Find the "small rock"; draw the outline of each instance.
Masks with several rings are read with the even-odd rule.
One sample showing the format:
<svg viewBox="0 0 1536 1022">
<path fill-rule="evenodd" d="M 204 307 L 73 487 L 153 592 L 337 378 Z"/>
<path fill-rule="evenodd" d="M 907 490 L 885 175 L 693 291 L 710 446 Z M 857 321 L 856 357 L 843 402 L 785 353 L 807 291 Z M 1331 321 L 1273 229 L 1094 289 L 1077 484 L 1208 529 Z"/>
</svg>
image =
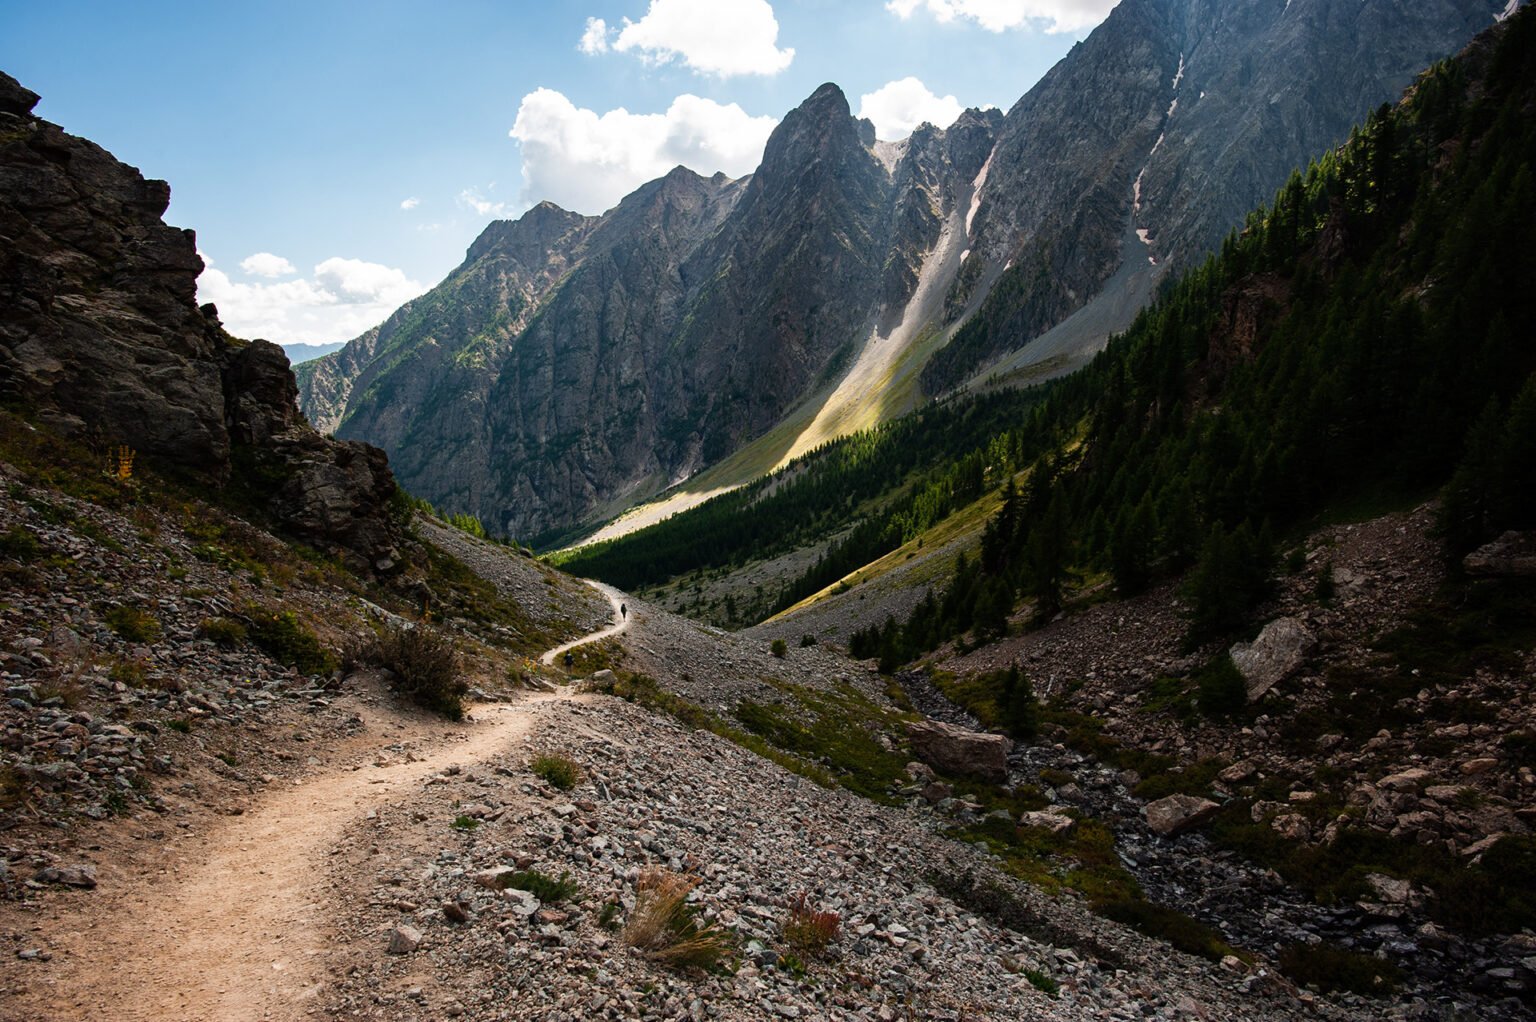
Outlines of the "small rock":
<svg viewBox="0 0 1536 1022">
<path fill-rule="evenodd" d="M 421 931 L 407 924 L 400 924 L 391 931 L 389 943 L 387 949 L 388 953 L 398 955 L 411 953 L 418 949 L 423 939 Z"/>
<path fill-rule="evenodd" d="M 1148 826 L 1156 833 L 1162 836 L 1172 836 L 1200 825 L 1214 816 L 1220 809 L 1220 805 L 1210 800 L 1188 795 L 1172 795 L 1148 804 L 1144 810 Z"/>
</svg>

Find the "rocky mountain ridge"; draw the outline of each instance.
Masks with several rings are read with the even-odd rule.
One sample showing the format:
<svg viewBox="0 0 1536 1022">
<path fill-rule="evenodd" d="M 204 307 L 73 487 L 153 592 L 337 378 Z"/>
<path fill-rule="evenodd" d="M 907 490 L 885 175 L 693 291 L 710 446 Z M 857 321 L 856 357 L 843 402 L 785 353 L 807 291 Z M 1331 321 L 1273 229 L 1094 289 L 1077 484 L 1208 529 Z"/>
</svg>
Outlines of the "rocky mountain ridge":
<svg viewBox="0 0 1536 1022">
<path fill-rule="evenodd" d="M 683 197 L 684 170 L 644 187 L 600 219 L 536 208 L 523 228 L 493 223 L 448 280 L 348 347 L 300 372 L 302 406 L 321 428 L 384 445 L 409 490 L 521 538 L 565 536 L 683 483 L 680 494 L 644 522 L 746 481 L 826 441 L 910 410 L 923 396 L 983 378 L 989 365 L 1017 350 L 1001 369 L 1035 375 L 1071 368 L 1128 323 L 1166 272 L 1196 263 L 1254 205 L 1268 198 L 1291 171 L 1342 138 L 1375 105 L 1395 98 L 1427 63 L 1452 52 L 1499 14 L 1503 4 L 1241 0 L 1126 0 L 1008 113 L 970 111 L 944 132 L 925 125 L 900 144 L 877 143 L 834 86 L 824 86 L 783 120 L 751 178 L 697 184 L 713 197 Z M 491 286 L 491 254 L 514 234 L 539 240 L 514 261 L 545 284 Z M 657 222 L 632 213 L 656 198 L 681 204 Z M 1047 343 L 1027 343 L 1055 327 Z"/>
<path fill-rule="evenodd" d="M 296 384 L 281 348 L 266 341 L 241 342 L 224 332 L 214 308 L 195 304 L 196 279 L 203 267 L 192 232 L 173 229 L 160 220 L 171 198 L 168 184 L 146 179 L 103 149 L 31 114 L 39 97 L 0 72 L 0 397 L 64 436 L 118 452 L 117 471 L 131 471 L 133 456 L 143 457 L 158 468 L 222 486 L 241 475 L 268 510 L 292 532 L 372 570 L 388 571 L 396 564 L 398 533 L 387 512 L 396 488 L 383 452 L 365 443 L 332 441 L 318 434 L 298 413 Z"/>
</svg>

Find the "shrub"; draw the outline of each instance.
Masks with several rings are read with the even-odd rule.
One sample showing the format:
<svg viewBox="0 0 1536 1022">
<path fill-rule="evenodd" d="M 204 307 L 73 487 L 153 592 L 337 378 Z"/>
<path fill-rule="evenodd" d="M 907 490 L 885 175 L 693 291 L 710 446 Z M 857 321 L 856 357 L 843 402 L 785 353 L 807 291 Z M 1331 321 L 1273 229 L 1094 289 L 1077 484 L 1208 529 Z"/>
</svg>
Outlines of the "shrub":
<svg viewBox="0 0 1536 1022">
<path fill-rule="evenodd" d="M 1030 969 L 1025 969 L 1023 974 L 1032 986 L 1052 997 L 1058 996 L 1060 987 L 1058 982 L 1048 974 L 1040 970 Z"/>
<path fill-rule="evenodd" d="M 818 641 L 815 635 L 807 633 L 802 636 L 799 643 L 800 648 L 809 648 L 817 645 Z"/>
<path fill-rule="evenodd" d="M 135 606 L 121 605 L 109 609 L 104 615 L 105 622 L 112 631 L 126 641 L 138 643 L 153 643 L 161 637 L 161 627 L 159 621 L 151 614 Z"/>
<path fill-rule="evenodd" d="M 304 625 L 291 610 L 275 613 L 254 608 L 249 613 L 250 625 L 248 632 L 250 639 L 277 662 L 295 667 L 305 674 L 324 674 L 336 668 L 335 658 L 321 646 L 313 631 Z"/>
<path fill-rule="evenodd" d="M 781 638 L 772 640 L 770 649 L 773 656 L 780 659 L 784 659 L 787 655 L 787 643 Z"/>
<path fill-rule="evenodd" d="M 463 701 L 469 687 L 458 675 L 457 657 L 451 639 L 443 633 L 424 624 L 387 627 L 356 656 L 360 661 L 390 670 L 396 677 L 398 690 L 417 705 L 457 721 L 464 717 Z"/>
<path fill-rule="evenodd" d="M 199 624 L 197 630 L 199 637 L 206 639 L 225 649 L 234 649 L 244 644 L 249 636 L 244 626 L 234 619 L 223 617 L 212 617 L 203 619 Z"/>
<path fill-rule="evenodd" d="M 801 893 L 791 905 L 789 915 L 782 927 L 782 935 L 786 944 L 793 953 L 803 959 L 815 958 L 823 955 L 831 943 L 839 937 L 840 919 L 838 913 L 818 910 L 811 907 L 805 894 Z"/>
<path fill-rule="evenodd" d="M 167 727 L 180 733 L 185 734 L 189 734 L 192 728 L 190 719 L 182 718 L 169 720 L 165 722 Z"/>
<path fill-rule="evenodd" d="M 1201 712 L 1207 716 L 1231 716 L 1240 712 L 1247 704 L 1247 691 L 1244 677 L 1228 655 L 1222 655 L 1214 660 L 1197 674 L 1198 705 Z"/>
<path fill-rule="evenodd" d="M 32 533 L 20 525 L 15 525 L 0 536 L 0 557 L 22 563 L 27 563 L 36 559 L 40 552 L 40 545 Z"/>
<path fill-rule="evenodd" d="M 623 932 L 623 939 L 629 946 L 654 959 L 677 968 L 709 969 L 719 965 L 729 952 L 731 945 L 730 933 L 719 926 L 701 924 L 697 910 L 686 901 L 697 880 L 654 867 L 642 873 L 637 882 L 636 905 Z"/>
<path fill-rule="evenodd" d="M 543 754 L 535 758 L 531 765 L 532 772 L 551 786 L 563 791 L 569 790 L 577 784 L 580 778 L 580 767 L 567 756 L 557 754 Z"/>
<path fill-rule="evenodd" d="M 1128 926 L 1148 936 L 1163 940 L 1179 950 L 1217 962 L 1227 955 L 1235 954 L 1235 950 L 1222 939 L 1219 933 L 1204 924 L 1181 912 L 1142 899 L 1127 899 L 1105 903 L 1094 910 L 1105 917 Z"/>
<path fill-rule="evenodd" d="M 109 669 L 109 679 L 133 688 L 145 688 L 148 684 L 148 678 L 147 667 L 144 661 L 138 659 L 116 658 Z"/>
<path fill-rule="evenodd" d="M 500 881 L 501 890 L 514 889 L 527 891 L 535 896 L 543 904 L 553 904 L 574 898 L 578 892 L 578 886 L 567 871 L 557 880 L 536 870 L 527 870 L 504 875 Z"/>
<path fill-rule="evenodd" d="M 480 825 L 480 821 L 472 816 L 463 814 L 456 816 L 451 825 L 453 828 L 464 831 L 472 831 Z"/>
<path fill-rule="evenodd" d="M 1297 984 L 1314 987 L 1324 993 L 1343 991 L 1369 996 L 1388 996 L 1396 990 L 1402 979 L 1402 972 L 1391 962 L 1371 955 L 1347 950 L 1326 944 L 1314 945 L 1294 944 L 1281 951 L 1278 964 L 1282 973 Z"/>
</svg>

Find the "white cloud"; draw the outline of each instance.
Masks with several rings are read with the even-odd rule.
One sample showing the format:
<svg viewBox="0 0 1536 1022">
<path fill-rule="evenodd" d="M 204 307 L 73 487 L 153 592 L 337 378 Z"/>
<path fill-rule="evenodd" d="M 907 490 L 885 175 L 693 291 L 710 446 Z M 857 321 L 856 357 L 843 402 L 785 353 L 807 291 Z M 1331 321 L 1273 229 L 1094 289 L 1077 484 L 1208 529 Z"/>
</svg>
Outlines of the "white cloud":
<svg viewBox="0 0 1536 1022">
<path fill-rule="evenodd" d="M 929 122 L 940 128 L 948 128 L 960 115 L 964 109 L 954 95 L 935 96 L 917 77 L 910 77 L 890 82 L 873 92 L 861 96 L 859 116 L 874 122 L 878 138 L 894 141 L 905 137 L 922 122 Z"/>
<path fill-rule="evenodd" d="M 1119 0 L 888 0 L 886 7 L 903 19 L 910 18 L 918 9 L 927 9 L 939 22 L 946 23 L 958 18 L 972 20 L 989 31 L 1000 32 L 1039 23 L 1048 33 L 1072 32 L 1095 26 L 1116 6 Z"/>
<path fill-rule="evenodd" d="M 585 30 L 578 44 L 579 51 L 588 55 L 595 55 L 607 52 L 609 48 L 608 37 L 609 31 L 605 21 L 600 18 L 593 18 L 589 17 L 586 22 Z"/>
<path fill-rule="evenodd" d="M 542 88 L 524 97 L 510 135 L 521 144 L 525 202 L 547 200 L 588 215 L 603 212 L 640 184 L 663 175 L 680 163 L 704 175 L 720 170 L 733 177 L 752 172 L 760 161 L 765 143 L 776 123 L 773 117 L 752 117 L 735 104 L 724 105 L 689 94 L 679 95 L 664 114 L 633 114 L 620 107 L 602 114 L 576 106 L 560 92 Z"/>
<path fill-rule="evenodd" d="M 268 339 L 281 343 L 323 343 L 349 340 L 382 321 L 399 306 L 427 289 L 400 270 L 360 260 L 332 257 L 315 266 L 311 277 L 273 283 L 236 283 L 204 256 L 206 266 L 198 281 L 198 301 L 216 303 L 223 323 L 236 336 Z"/>
<path fill-rule="evenodd" d="M 774 75 L 790 66 L 795 50 L 777 48 L 778 24 L 768 0 L 651 0 L 647 13 L 638 23 L 627 20 L 611 48 L 620 52 L 634 51 L 646 61 L 661 64 L 676 60 L 699 73 L 721 77 L 749 74 Z M 588 35 L 583 37 L 583 47 L 593 29 L 589 20 Z"/>
<path fill-rule="evenodd" d="M 240 264 L 241 269 L 248 274 L 268 278 L 276 278 L 291 275 L 297 272 L 295 267 L 285 258 L 266 252 L 258 252 L 244 259 Z"/>
<path fill-rule="evenodd" d="M 507 203 L 499 201 L 493 201 L 485 197 L 478 189 L 466 188 L 459 193 L 458 200 L 459 204 L 481 216 L 488 216 L 500 217 L 505 215 L 509 208 Z"/>
<path fill-rule="evenodd" d="M 409 211 L 418 207 L 421 200 L 417 197 L 412 196 L 402 200 L 400 204 L 400 209 L 404 211 Z"/>
</svg>

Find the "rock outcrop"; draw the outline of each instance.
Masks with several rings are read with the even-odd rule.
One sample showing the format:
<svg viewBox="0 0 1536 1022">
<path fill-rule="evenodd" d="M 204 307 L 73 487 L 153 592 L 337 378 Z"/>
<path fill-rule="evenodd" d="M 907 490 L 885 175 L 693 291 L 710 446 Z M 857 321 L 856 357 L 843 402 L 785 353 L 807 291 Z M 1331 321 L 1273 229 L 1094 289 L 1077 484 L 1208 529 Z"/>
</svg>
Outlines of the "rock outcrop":
<svg viewBox="0 0 1536 1022">
<path fill-rule="evenodd" d="M 39 96 L 0 72 L 0 398 L 64 435 L 92 445 L 125 445 L 160 468 L 224 485 L 240 475 L 282 524 L 300 537 L 375 570 L 394 565 L 396 532 L 388 511 L 395 484 L 383 453 L 364 444 L 329 441 L 310 426 L 297 411 L 295 382 L 285 354 L 275 343 L 236 340 L 223 331 L 213 307 L 196 305 L 196 280 L 203 267 L 192 232 L 168 227 L 161 218 L 171 198 L 167 183 L 147 179 L 103 149 L 31 114 Z"/>
<path fill-rule="evenodd" d="M 1219 812 L 1220 808 L 1218 803 L 1195 796 L 1175 794 L 1150 803 L 1144 808 L 1147 826 L 1156 834 L 1166 837 L 1174 836 L 1203 824 Z"/>
</svg>

